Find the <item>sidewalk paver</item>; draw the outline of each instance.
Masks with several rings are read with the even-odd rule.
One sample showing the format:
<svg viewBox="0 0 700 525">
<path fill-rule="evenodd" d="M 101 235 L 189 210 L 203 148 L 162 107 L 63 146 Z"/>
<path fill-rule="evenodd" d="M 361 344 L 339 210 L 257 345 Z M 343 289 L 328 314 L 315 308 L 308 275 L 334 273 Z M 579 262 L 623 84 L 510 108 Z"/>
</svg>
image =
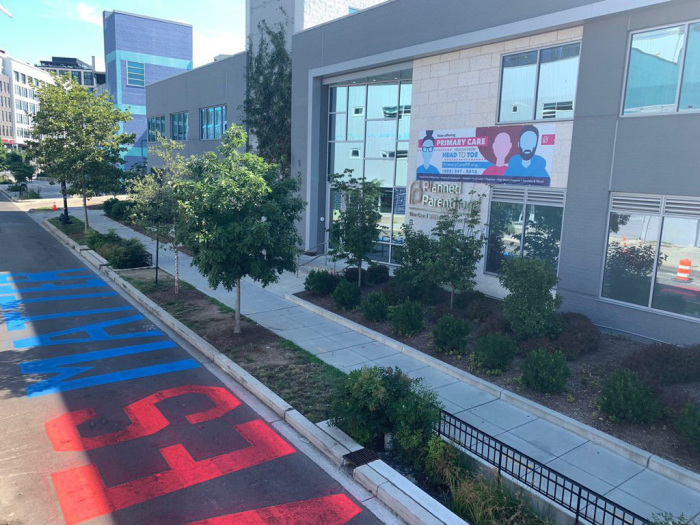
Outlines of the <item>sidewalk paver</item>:
<svg viewBox="0 0 700 525">
<path fill-rule="evenodd" d="M 679 514 L 683 512 L 687 518 L 700 515 L 700 495 L 692 490 L 556 425 L 472 385 L 446 374 L 434 367 L 402 353 L 285 299 L 286 295 L 303 290 L 303 279 L 289 273 L 282 275 L 279 282 L 264 289 L 258 284 L 245 280 L 242 285 L 242 313 L 265 327 L 286 338 L 346 373 L 364 366 L 397 366 L 412 377 L 423 377 L 437 393 L 446 410 L 475 427 L 501 440 L 537 460 L 551 465 L 563 474 L 639 514 L 648 517 L 663 510 Z M 191 258 L 180 253 L 180 273 L 182 279 L 225 304 L 232 306 L 233 294 L 222 289 L 212 290 L 196 268 L 190 266 Z M 90 210 L 91 227 L 103 232 L 113 228 L 123 237 L 140 239 L 152 253 L 155 249 L 155 241 L 105 217 L 100 210 Z M 160 249 L 160 266 L 171 273 L 175 270 L 172 250 Z"/>
</svg>

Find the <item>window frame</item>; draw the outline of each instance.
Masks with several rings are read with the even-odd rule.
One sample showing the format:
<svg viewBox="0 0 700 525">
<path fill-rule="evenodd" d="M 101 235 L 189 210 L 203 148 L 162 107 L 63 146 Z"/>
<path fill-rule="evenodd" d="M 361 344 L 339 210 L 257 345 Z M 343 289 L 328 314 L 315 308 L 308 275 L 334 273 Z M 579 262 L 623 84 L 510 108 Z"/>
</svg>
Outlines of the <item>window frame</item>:
<svg viewBox="0 0 700 525">
<path fill-rule="evenodd" d="M 654 117 L 663 116 L 689 114 L 696 114 L 700 113 L 700 108 L 680 110 L 681 93 L 685 71 L 685 65 L 688 49 L 689 26 L 700 23 L 700 19 L 694 19 L 689 21 L 673 23 L 650 27 L 629 32 L 627 42 L 627 49 L 624 73 L 623 87 L 620 99 L 619 112 L 619 117 L 624 118 Z M 664 112 L 660 111 L 645 113 L 625 113 L 625 103 L 629 74 L 629 70 L 632 48 L 632 42 L 634 35 L 644 33 L 665 29 L 673 28 L 676 27 L 684 27 L 686 30 L 684 34 L 685 38 L 682 60 L 679 65 L 679 71 L 678 84 L 676 90 L 676 102 L 674 111 Z"/>
<path fill-rule="evenodd" d="M 183 110 L 185 111 L 181 111 L 170 113 L 170 139 L 177 141 L 185 141 L 189 140 L 189 119 L 188 110 Z M 184 123 L 183 121 L 184 128 L 184 138 L 176 138 L 175 133 L 173 127 L 173 118 L 179 116 L 184 116 Z M 178 135 L 178 137 L 182 137 L 182 135 Z"/>
<path fill-rule="evenodd" d="M 155 125 L 157 126 L 159 125 L 158 120 L 162 119 L 162 123 L 159 127 L 163 128 L 162 129 L 162 133 L 161 129 L 155 130 L 161 133 L 161 136 L 166 137 L 165 130 L 166 126 L 165 121 L 165 115 L 159 115 L 155 116 L 147 117 L 147 142 L 152 144 L 157 142 L 157 140 L 151 140 L 151 131 L 149 128 L 151 120 L 156 120 Z"/>
<path fill-rule="evenodd" d="M 199 108 L 199 141 L 206 141 L 221 140 L 224 134 L 228 129 L 228 117 L 227 104 L 222 104 L 214 105 Z M 208 110 L 215 110 L 219 108 L 222 108 L 221 117 L 221 133 L 219 137 L 216 137 L 215 124 L 215 119 L 211 123 L 212 137 L 205 137 L 205 131 L 203 114 L 208 114 Z M 212 118 L 215 114 L 215 111 L 212 111 Z"/>
<path fill-rule="evenodd" d="M 531 123 L 554 122 L 573 121 L 575 115 L 568 117 L 545 119 L 537 119 L 537 105 L 539 97 L 539 92 L 541 61 L 541 52 L 548 49 L 552 49 L 568 45 L 575 44 L 579 44 L 579 61 L 583 45 L 582 39 L 570 40 L 572 41 L 561 42 L 551 45 L 547 45 L 543 47 L 530 47 L 507 53 L 501 53 L 499 65 L 498 92 L 496 112 L 496 125 L 517 125 Z M 503 59 L 507 56 L 516 55 L 530 52 L 537 51 L 537 67 L 535 79 L 535 94 L 531 119 L 512 121 L 501 121 L 501 106 L 503 87 Z M 580 61 L 576 76 L 576 93 L 574 93 L 573 101 L 574 105 L 573 110 L 575 114 L 576 100 L 578 91 L 580 70 Z"/>
<path fill-rule="evenodd" d="M 482 222 L 484 228 L 485 242 L 483 248 L 483 275 L 498 276 L 498 272 L 487 271 L 488 244 L 488 240 L 490 236 L 492 203 L 496 202 L 512 204 L 517 204 L 522 206 L 523 226 L 520 236 L 520 253 L 519 257 L 523 259 L 524 239 L 526 230 L 527 218 L 527 207 L 531 205 L 534 206 L 546 206 L 562 209 L 562 222 L 559 243 L 559 254 L 557 258 L 557 264 L 556 273 L 558 276 L 561 263 L 561 247 L 565 233 L 564 224 L 566 213 L 566 203 L 567 189 L 554 187 L 537 187 L 506 185 L 499 185 L 497 189 L 504 190 L 512 189 L 523 192 L 522 200 L 516 201 L 515 198 L 509 200 L 505 197 L 496 197 L 494 200 L 494 187 L 490 188 L 487 212 L 487 220 Z M 530 198 L 530 191 L 551 193 L 553 197 L 561 198 L 561 205 L 551 202 L 547 203 Z"/>
<path fill-rule="evenodd" d="M 125 65 L 126 69 L 126 85 L 129 87 L 145 88 L 145 83 L 146 77 L 145 72 L 146 68 L 145 67 L 145 63 L 130 61 L 123 61 L 127 64 Z M 131 83 L 130 74 L 129 70 L 130 66 L 129 64 L 137 64 L 142 66 L 143 72 L 143 85 Z M 133 73 L 137 75 L 140 73 Z"/>
<path fill-rule="evenodd" d="M 602 302 L 634 309 L 656 315 L 661 315 L 693 322 L 700 323 L 700 318 L 677 313 L 652 307 L 659 263 L 659 254 L 664 228 L 664 217 L 669 217 L 699 219 L 698 217 L 671 214 L 667 215 L 664 212 L 667 199 L 681 199 L 696 202 L 700 209 L 700 198 L 688 196 L 610 192 L 605 232 L 604 249 L 601 265 L 597 299 Z M 653 270 L 651 276 L 650 288 L 648 297 L 647 306 L 627 302 L 603 296 L 603 290 L 607 260 L 607 255 L 609 243 L 610 221 L 612 213 L 622 213 L 612 211 L 613 201 L 615 197 L 630 198 L 659 199 L 659 211 L 629 211 L 630 215 L 634 213 L 659 217 L 659 230 L 656 237 L 656 247 Z"/>
</svg>

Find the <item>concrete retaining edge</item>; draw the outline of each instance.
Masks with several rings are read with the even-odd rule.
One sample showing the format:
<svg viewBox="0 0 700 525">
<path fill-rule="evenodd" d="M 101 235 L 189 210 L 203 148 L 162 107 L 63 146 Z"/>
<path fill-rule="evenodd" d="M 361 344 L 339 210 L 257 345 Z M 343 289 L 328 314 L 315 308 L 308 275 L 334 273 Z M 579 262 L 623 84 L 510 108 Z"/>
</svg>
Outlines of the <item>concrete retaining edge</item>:
<svg viewBox="0 0 700 525">
<path fill-rule="evenodd" d="M 338 429 L 324 431 L 325 422 L 316 425 L 306 418 L 280 397 L 249 373 L 219 351 L 208 342 L 186 327 L 122 278 L 110 267 L 100 262 L 101 257 L 90 249 L 77 244 L 50 223 L 35 219 L 38 224 L 76 252 L 91 268 L 103 274 L 121 288 L 144 308 L 158 318 L 171 329 L 261 401 L 336 464 L 340 466 L 344 465 L 343 456 L 352 450 L 363 448 Z M 467 523 L 437 501 L 383 462 L 381 462 L 383 472 L 392 474 L 382 483 L 383 491 L 379 491 L 369 477 L 353 474 L 354 479 L 408 523 L 418 525 L 425 523 L 440 525 L 465 524 Z M 410 495 L 396 485 L 411 486 Z M 334 433 L 342 433 L 342 441 L 334 437 Z"/>
<path fill-rule="evenodd" d="M 427 364 L 446 374 L 513 404 L 536 415 L 544 420 L 562 427 L 597 445 L 604 447 L 626 458 L 655 472 L 694 490 L 700 491 L 700 475 L 603 432 L 507 390 L 496 386 L 389 337 L 291 294 L 287 294 L 284 298 L 296 304 L 378 342 Z"/>
</svg>

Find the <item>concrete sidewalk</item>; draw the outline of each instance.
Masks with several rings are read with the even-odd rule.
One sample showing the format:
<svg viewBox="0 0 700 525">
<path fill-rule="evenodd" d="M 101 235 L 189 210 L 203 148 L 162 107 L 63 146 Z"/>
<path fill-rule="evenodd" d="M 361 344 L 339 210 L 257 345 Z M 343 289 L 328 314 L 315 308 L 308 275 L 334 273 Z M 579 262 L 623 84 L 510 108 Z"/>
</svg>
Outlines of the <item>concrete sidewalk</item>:
<svg viewBox="0 0 700 525">
<path fill-rule="evenodd" d="M 655 513 L 670 512 L 676 515 L 684 514 L 693 523 L 700 525 L 700 493 L 612 450 L 538 416 L 491 392 L 468 383 L 442 371 L 439 365 L 416 359 L 350 328 L 287 300 L 284 296 L 303 290 L 303 278 L 284 273 L 279 282 L 264 289 L 255 283 L 244 281 L 242 285 L 242 314 L 316 355 L 325 362 L 346 372 L 366 366 L 385 366 L 398 367 L 412 377 L 422 377 L 437 392 L 447 411 L 485 432 L 636 513 L 649 518 Z M 228 305 L 232 305 L 234 296 L 222 289 L 212 290 L 195 267 L 190 266 L 191 257 L 180 253 L 180 277 L 198 289 Z M 122 237 L 140 239 L 151 252 L 155 253 L 155 241 L 106 217 L 100 210 L 89 210 L 90 226 L 103 233 L 113 228 Z M 162 246 L 159 254 L 160 266 L 171 274 L 174 270 L 174 252 Z M 35 212 L 36 215 L 50 217 L 57 213 Z"/>
</svg>

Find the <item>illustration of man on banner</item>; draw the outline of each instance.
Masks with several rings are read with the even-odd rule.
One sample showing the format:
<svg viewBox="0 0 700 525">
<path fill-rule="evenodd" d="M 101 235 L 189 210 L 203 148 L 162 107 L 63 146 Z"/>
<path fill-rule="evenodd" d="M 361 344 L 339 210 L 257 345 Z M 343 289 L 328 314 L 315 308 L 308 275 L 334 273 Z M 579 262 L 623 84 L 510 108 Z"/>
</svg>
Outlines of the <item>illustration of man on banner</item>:
<svg viewBox="0 0 700 525">
<path fill-rule="evenodd" d="M 542 156 L 536 155 L 536 152 L 539 141 L 540 135 L 538 128 L 532 125 L 526 125 L 522 129 L 518 143 L 519 153 L 511 158 L 504 176 L 509 177 L 549 178 L 549 175 L 546 169 L 546 161 Z"/>
</svg>

